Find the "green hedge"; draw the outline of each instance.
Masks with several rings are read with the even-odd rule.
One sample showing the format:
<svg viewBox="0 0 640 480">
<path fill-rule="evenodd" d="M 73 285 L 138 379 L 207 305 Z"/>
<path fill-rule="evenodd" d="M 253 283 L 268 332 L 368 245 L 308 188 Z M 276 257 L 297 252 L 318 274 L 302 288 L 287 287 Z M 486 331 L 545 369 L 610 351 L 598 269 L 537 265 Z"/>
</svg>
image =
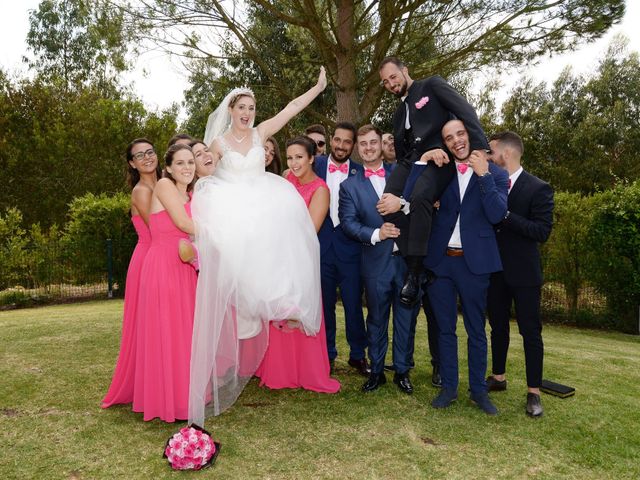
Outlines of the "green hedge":
<svg viewBox="0 0 640 480">
<path fill-rule="evenodd" d="M 69 206 L 68 220 L 61 231 L 55 224 L 45 231 L 36 223 L 28 230 L 24 227 L 22 214 L 16 207 L 0 212 L 0 292 L 4 291 L 0 304 L 21 304 L 25 302 L 12 301 L 22 296 L 34 301 L 28 290 L 56 286 L 47 290 L 60 290 L 62 285 L 89 285 L 103 283 L 107 280 L 107 239 L 111 239 L 113 280 L 117 287 L 117 292 L 123 292 L 129 260 L 137 238 L 129 217 L 129 198 L 127 194 L 122 193 L 112 196 L 87 194 L 73 200 Z"/>
<path fill-rule="evenodd" d="M 554 227 L 548 242 L 543 246 L 542 255 L 546 283 L 543 293 L 543 309 L 546 319 L 564 321 L 584 326 L 594 326 L 614 329 L 631 333 L 638 333 L 638 319 L 640 304 L 640 181 L 630 185 L 621 185 L 612 190 L 588 196 L 573 193 L 557 192 L 555 196 Z M 559 297 L 555 285 L 562 285 L 564 298 L 550 301 L 550 297 Z"/>
<path fill-rule="evenodd" d="M 640 181 L 628 186 L 620 186 L 599 196 L 599 202 L 594 206 L 593 217 L 587 240 L 589 249 L 592 254 L 589 264 L 590 279 L 599 291 L 606 296 L 608 313 L 615 329 L 627 332 L 638 333 L 640 309 Z"/>
<path fill-rule="evenodd" d="M 127 269 L 131 254 L 137 239 L 129 214 L 130 204 L 129 194 L 121 193 L 110 196 L 105 194 L 95 195 L 90 193 L 81 197 L 75 198 L 69 206 L 69 219 L 66 225 L 64 234 L 65 250 L 79 270 L 85 272 L 95 272 L 99 275 L 107 271 L 107 240 L 110 239 L 112 243 L 114 281 L 118 284 L 118 290 L 123 292 Z"/>
</svg>

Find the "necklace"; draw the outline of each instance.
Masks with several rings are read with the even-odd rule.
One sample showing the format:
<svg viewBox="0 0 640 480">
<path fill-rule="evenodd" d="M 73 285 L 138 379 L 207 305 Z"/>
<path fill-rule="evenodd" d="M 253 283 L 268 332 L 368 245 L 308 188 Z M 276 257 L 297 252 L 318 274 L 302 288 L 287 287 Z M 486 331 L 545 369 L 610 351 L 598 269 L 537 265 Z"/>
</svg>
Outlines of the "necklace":
<svg viewBox="0 0 640 480">
<path fill-rule="evenodd" d="M 240 138 L 237 138 L 231 131 L 230 133 L 231 137 L 238 143 L 242 143 L 242 141 L 246 138 L 247 134 L 246 134 Z"/>
</svg>

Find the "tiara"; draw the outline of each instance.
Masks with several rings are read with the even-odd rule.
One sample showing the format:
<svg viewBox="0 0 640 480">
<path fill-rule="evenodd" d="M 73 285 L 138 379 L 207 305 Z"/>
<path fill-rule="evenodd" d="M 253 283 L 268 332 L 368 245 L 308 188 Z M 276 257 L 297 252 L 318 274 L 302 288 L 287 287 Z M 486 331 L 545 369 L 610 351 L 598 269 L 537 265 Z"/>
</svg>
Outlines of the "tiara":
<svg viewBox="0 0 640 480">
<path fill-rule="evenodd" d="M 242 95 L 248 95 L 255 99 L 255 95 L 253 91 L 249 88 L 245 86 L 241 87 L 233 88 L 229 94 L 229 98 L 230 100 Z"/>
</svg>

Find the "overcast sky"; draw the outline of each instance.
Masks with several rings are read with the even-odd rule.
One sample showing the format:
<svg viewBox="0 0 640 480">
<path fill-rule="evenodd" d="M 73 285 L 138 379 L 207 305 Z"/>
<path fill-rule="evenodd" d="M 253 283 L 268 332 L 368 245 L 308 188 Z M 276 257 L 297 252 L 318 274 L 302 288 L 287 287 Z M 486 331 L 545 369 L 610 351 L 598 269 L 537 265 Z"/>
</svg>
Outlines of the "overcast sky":
<svg viewBox="0 0 640 480">
<path fill-rule="evenodd" d="M 135 81 L 135 90 L 143 99 L 149 108 L 164 108 L 175 102 L 180 103 L 183 99 L 183 92 L 188 86 L 186 77 L 183 73 L 179 61 L 159 52 L 144 53 L 138 60 L 135 71 L 130 78 Z M 602 56 L 613 36 L 618 33 L 622 33 L 630 39 L 630 50 L 640 52 L 640 29 L 637 24 L 640 17 L 640 0 L 628 0 L 627 11 L 622 24 L 615 27 L 604 37 L 594 44 L 584 46 L 576 52 L 559 56 L 549 59 L 542 59 L 536 67 L 522 67 L 517 73 L 527 73 L 540 80 L 553 81 L 565 65 L 571 65 L 576 73 L 585 73 L 592 70 L 594 60 Z M 26 51 L 25 37 L 28 31 L 28 10 L 37 8 L 40 0 L 0 0 L 2 15 L 0 34 L 0 64 L 4 70 L 10 73 L 24 71 L 21 60 Z M 504 77 L 505 94 L 518 75 L 513 74 Z M 142 71 L 147 71 L 146 77 Z"/>
</svg>

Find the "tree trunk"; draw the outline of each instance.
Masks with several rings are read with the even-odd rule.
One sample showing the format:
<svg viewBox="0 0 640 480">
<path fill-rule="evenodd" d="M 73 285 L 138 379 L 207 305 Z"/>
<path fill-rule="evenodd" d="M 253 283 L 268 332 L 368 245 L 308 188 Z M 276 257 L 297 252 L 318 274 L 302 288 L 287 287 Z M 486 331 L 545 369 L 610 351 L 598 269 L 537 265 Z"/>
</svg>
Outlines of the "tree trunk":
<svg viewBox="0 0 640 480">
<path fill-rule="evenodd" d="M 360 121 L 357 93 L 357 80 L 355 60 L 356 56 L 353 47 L 355 35 L 354 26 L 354 0 L 337 0 L 337 23 L 336 27 L 338 48 L 336 49 L 337 79 L 336 101 L 337 111 L 337 121 L 350 121 L 357 125 Z"/>
</svg>

